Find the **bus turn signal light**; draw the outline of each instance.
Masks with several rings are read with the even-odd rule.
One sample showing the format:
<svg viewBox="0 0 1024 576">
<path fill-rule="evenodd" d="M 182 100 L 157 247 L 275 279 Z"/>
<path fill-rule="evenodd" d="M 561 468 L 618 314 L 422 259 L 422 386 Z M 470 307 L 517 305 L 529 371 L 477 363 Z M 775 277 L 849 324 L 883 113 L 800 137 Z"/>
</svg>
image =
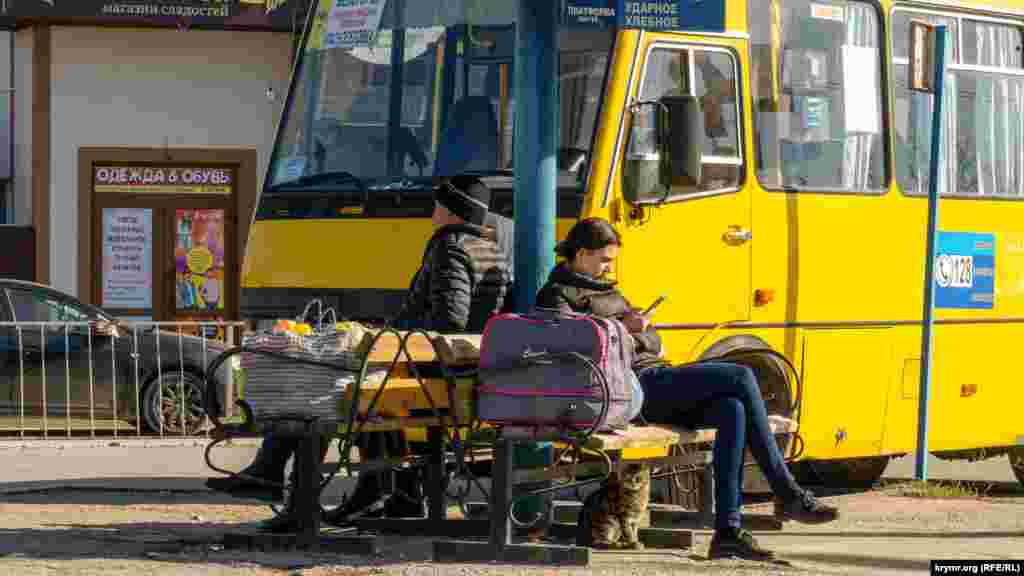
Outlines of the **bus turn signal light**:
<svg viewBox="0 0 1024 576">
<path fill-rule="evenodd" d="M 775 289 L 757 289 L 755 292 L 755 305 L 759 306 L 763 306 L 774 301 L 775 297 Z"/>
</svg>

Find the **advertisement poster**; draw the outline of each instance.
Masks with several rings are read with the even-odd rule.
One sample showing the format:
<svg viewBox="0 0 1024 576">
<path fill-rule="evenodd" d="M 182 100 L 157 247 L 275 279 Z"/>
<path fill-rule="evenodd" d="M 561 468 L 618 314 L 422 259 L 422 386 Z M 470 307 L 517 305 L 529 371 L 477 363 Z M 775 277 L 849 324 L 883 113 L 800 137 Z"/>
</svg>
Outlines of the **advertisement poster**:
<svg viewBox="0 0 1024 576">
<path fill-rule="evenodd" d="M 324 48 L 330 48 L 349 49 L 361 46 L 366 47 L 372 44 L 380 24 L 386 0 L 334 0 L 328 19 L 324 42 Z"/>
<path fill-rule="evenodd" d="M 934 269 L 936 286 L 935 293 L 935 308 L 992 309 L 994 305 L 995 267 L 995 236 L 990 234 L 939 231 L 936 248 L 937 256 Z"/>
<path fill-rule="evenodd" d="M 176 243 L 175 248 L 176 274 L 176 310 L 181 311 L 213 311 L 224 310 L 224 292 L 225 274 L 224 211 L 211 209 L 178 209 L 175 216 Z"/>
<path fill-rule="evenodd" d="M 102 241 L 102 306 L 112 309 L 136 309 L 149 310 L 152 306 L 152 251 L 153 239 L 152 230 L 152 209 L 128 208 L 129 209 L 105 208 L 103 212 Z"/>
</svg>

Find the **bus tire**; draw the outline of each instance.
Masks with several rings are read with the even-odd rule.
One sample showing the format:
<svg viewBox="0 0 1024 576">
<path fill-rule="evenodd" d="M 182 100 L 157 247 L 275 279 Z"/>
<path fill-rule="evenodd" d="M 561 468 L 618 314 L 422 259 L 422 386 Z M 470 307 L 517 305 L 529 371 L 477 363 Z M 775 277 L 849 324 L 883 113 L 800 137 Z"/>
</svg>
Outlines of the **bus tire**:
<svg viewBox="0 0 1024 576">
<path fill-rule="evenodd" d="M 793 414 L 792 406 L 798 399 L 793 397 L 796 393 L 789 379 L 790 374 L 782 361 L 769 354 L 758 354 L 762 351 L 773 351 L 770 345 L 760 338 L 750 335 L 736 335 L 720 340 L 704 351 L 698 360 L 705 361 L 719 359 L 748 367 L 754 372 L 764 399 L 767 414 L 791 418 Z"/>
<path fill-rule="evenodd" d="M 890 456 L 877 456 L 871 457 L 836 460 L 804 460 L 789 464 L 796 480 L 801 484 L 820 485 L 831 488 L 862 488 L 874 486 L 881 478 L 890 461 Z"/>
<path fill-rule="evenodd" d="M 1010 449 L 1008 455 L 1013 473 L 1021 484 L 1024 485 L 1024 447 L 1019 446 Z"/>
</svg>

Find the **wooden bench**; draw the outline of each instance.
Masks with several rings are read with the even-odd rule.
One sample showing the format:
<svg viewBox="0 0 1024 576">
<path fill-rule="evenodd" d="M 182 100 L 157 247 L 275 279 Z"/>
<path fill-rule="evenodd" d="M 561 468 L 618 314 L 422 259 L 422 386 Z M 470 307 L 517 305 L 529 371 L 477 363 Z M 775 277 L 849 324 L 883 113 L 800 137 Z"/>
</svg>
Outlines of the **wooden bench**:
<svg viewBox="0 0 1024 576">
<path fill-rule="evenodd" d="M 589 562 L 589 551 L 560 547 L 512 546 L 510 521 L 497 515 L 486 514 L 487 519 L 448 520 L 442 480 L 445 462 L 445 431 L 466 426 L 473 421 L 473 380 L 472 376 L 448 378 L 436 374 L 418 379 L 415 375 L 446 368 L 450 375 L 474 369 L 479 358 L 480 335 L 386 334 L 378 338 L 375 333 L 368 333 L 359 347 L 371 370 L 385 370 L 389 373 L 371 416 L 366 415 L 372 398 L 382 389 L 381 380 L 362 382 L 359 388 L 360 415 L 354 427 L 362 432 L 403 431 L 408 441 L 429 443 L 429 454 L 425 458 L 428 470 L 425 489 L 430 506 L 427 520 L 368 519 L 355 522 L 360 529 L 446 537 L 489 536 L 489 544 L 456 541 L 435 543 L 435 560 L 495 559 L 495 555 L 505 558 L 546 559 L 551 562 L 577 564 Z M 710 453 L 704 447 L 714 441 L 714 430 L 693 430 L 661 425 L 632 426 L 620 432 L 591 435 L 583 446 L 589 451 L 603 452 L 610 459 L 592 458 L 576 462 L 556 462 L 545 468 L 512 470 L 511 453 L 516 438 L 500 438 L 489 452 L 493 455 L 490 509 L 507 509 L 517 485 L 562 479 L 603 476 L 610 461 L 614 468 L 624 462 L 642 461 L 655 466 L 689 466 L 695 470 L 706 469 Z M 690 531 L 679 532 L 667 539 L 655 529 L 647 529 L 648 546 L 669 545 L 675 547 L 690 542 Z M 773 416 L 770 423 L 776 435 L 796 432 L 796 422 Z M 709 491 L 692 519 L 705 526 L 709 519 Z M 434 407 L 442 412 L 441 417 L 421 415 Z M 375 463 L 369 461 L 353 468 L 373 469 Z M 337 434 L 344 434 L 350 425 L 338 424 Z M 353 386 L 345 400 L 352 402 Z M 313 528 L 320 530 L 316 519 L 312 520 Z M 302 507 L 308 514 L 313 504 Z M 557 452 L 563 445 L 556 443 Z"/>
</svg>

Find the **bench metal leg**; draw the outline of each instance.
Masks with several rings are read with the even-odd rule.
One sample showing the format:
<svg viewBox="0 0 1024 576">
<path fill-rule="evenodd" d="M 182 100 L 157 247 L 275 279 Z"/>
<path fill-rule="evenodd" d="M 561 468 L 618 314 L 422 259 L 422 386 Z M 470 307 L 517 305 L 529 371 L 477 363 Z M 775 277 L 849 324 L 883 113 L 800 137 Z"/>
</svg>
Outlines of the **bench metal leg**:
<svg viewBox="0 0 1024 576">
<path fill-rule="evenodd" d="M 491 512 L 491 519 L 490 542 L 496 552 L 500 554 L 507 546 L 511 545 L 512 526 L 510 517 L 508 513 L 512 497 L 511 490 L 513 483 L 513 463 L 512 463 L 514 444 L 510 440 L 502 439 L 497 442 L 494 455 L 495 459 L 492 467 Z"/>
<path fill-rule="evenodd" d="M 429 427 L 428 432 L 428 440 L 430 449 L 429 462 L 427 467 L 426 494 L 428 501 L 428 519 L 432 522 L 442 522 L 446 517 L 446 501 L 443 481 L 445 473 L 444 430 L 439 427 Z"/>
<path fill-rule="evenodd" d="M 320 491 L 319 454 L 320 436 L 314 433 L 308 435 L 300 442 L 295 455 L 296 483 L 295 490 L 292 496 L 293 502 L 293 514 L 296 522 L 301 546 L 312 546 L 319 537 L 320 523 L 319 495 Z"/>
<path fill-rule="evenodd" d="M 361 530 L 413 536 L 460 537 L 482 536 L 488 534 L 489 524 L 486 520 L 460 519 L 448 519 L 446 495 L 443 485 L 446 465 L 445 442 L 446 437 L 442 427 L 428 427 L 429 453 L 426 466 L 426 475 L 424 481 L 424 490 L 427 501 L 427 518 L 365 518 L 353 520 L 353 524 Z"/>
<path fill-rule="evenodd" d="M 226 548 L 263 550 L 268 552 L 286 550 L 328 550 L 345 554 L 376 554 L 377 550 L 375 539 L 353 535 L 321 537 L 320 485 L 321 477 L 319 469 L 321 435 L 310 426 L 310 432 L 300 441 L 295 454 L 295 488 L 291 496 L 290 516 L 292 533 L 229 533 L 224 536 L 223 543 Z"/>
<path fill-rule="evenodd" d="M 491 503 L 489 542 L 451 541 L 434 541 L 434 562 L 465 562 L 474 563 L 495 561 L 511 563 L 588 566 L 590 558 L 590 548 L 527 544 L 512 544 L 512 523 L 507 513 L 513 494 L 513 455 L 514 443 L 507 439 L 499 439 L 496 443 L 492 468 Z"/>
</svg>

